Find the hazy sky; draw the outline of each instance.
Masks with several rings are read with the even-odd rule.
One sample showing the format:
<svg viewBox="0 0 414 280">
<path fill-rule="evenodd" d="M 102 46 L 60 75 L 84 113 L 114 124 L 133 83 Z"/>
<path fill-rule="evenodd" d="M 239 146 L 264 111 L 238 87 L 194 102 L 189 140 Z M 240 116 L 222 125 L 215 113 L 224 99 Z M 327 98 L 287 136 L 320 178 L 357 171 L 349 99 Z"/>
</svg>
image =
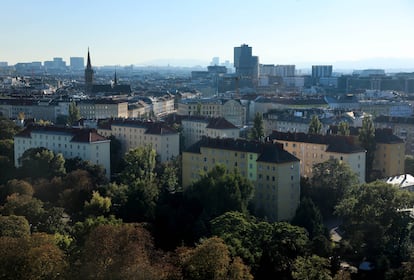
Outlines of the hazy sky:
<svg viewBox="0 0 414 280">
<path fill-rule="evenodd" d="M 191 59 L 208 62 L 215 56 L 220 57 L 220 61 L 229 60 L 233 63 L 233 48 L 244 43 L 253 47 L 253 54 L 259 56 L 259 63 L 276 64 L 295 64 L 307 62 L 330 63 L 346 60 L 357 60 L 369 58 L 414 58 L 414 0 L 257 0 L 253 1 L 235 0 L 111 0 L 2 0 L 0 18 L 1 39 L 0 46 L 0 60 L 11 63 L 50 60 L 54 57 L 61 57 L 68 62 L 70 56 L 86 56 L 88 46 L 91 52 L 93 65 L 118 65 L 141 64 L 160 59 L 168 59 L 172 62 L 182 59 Z"/>
</svg>

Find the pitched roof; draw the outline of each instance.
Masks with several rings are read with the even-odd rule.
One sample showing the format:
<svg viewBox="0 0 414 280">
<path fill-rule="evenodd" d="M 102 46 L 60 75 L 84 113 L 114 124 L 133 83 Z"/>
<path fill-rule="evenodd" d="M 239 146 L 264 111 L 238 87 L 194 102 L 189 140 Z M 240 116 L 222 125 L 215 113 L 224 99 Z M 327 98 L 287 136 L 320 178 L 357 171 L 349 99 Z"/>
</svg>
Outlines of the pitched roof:
<svg viewBox="0 0 414 280">
<path fill-rule="evenodd" d="M 130 85 L 121 85 L 117 84 L 113 85 L 109 84 L 94 84 L 92 87 L 92 92 L 95 93 L 131 93 L 132 91 Z"/>
<path fill-rule="evenodd" d="M 295 156 L 284 150 L 280 144 L 272 143 L 263 143 L 255 141 L 250 141 L 242 139 L 222 138 L 215 138 L 203 137 L 203 138 L 187 149 L 186 152 L 193 153 L 200 153 L 202 147 L 209 148 L 253 153 L 259 154 L 257 161 L 265 162 L 280 163 L 295 162 L 300 160 Z"/>
<path fill-rule="evenodd" d="M 269 136 L 270 140 L 275 140 L 292 141 L 306 143 L 322 144 L 327 145 L 326 152 L 346 153 L 350 153 L 363 152 L 366 150 L 359 146 L 355 145 L 352 137 L 335 135 L 324 135 L 301 133 L 282 132 L 274 130 Z"/>
<path fill-rule="evenodd" d="M 128 127 L 142 128 L 145 129 L 145 134 L 154 134 L 158 135 L 173 134 L 179 133 L 173 128 L 169 126 L 163 122 L 158 122 L 138 120 L 128 119 L 105 119 L 98 121 L 98 128 L 103 129 L 111 129 L 112 125 Z"/>
<path fill-rule="evenodd" d="M 375 139 L 377 143 L 385 143 L 389 144 L 404 143 L 404 140 L 397 136 L 393 134 L 392 129 L 384 128 L 383 129 L 377 128 L 375 131 Z"/>
<path fill-rule="evenodd" d="M 375 123 L 390 123 L 407 124 L 414 124 L 414 117 L 404 117 L 386 116 L 383 115 L 376 117 L 374 120 Z"/>
<path fill-rule="evenodd" d="M 71 142 L 84 142 L 88 143 L 104 141 L 110 141 L 103 136 L 97 133 L 96 129 L 86 128 L 63 127 L 61 126 L 44 126 L 30 125 L 20 132 L 15 137 L 31 138 L 33 133 L 68 135 L 72 137 Z"/>
<path fill-rule="evenodd" d="M 206 128 L 217 129 L 237 129 L 237 127 L 230 122 L 226 120 L 226 119 L 222 117 L 217 117 L 219 118 L 211 118 Z"/>
</svg>

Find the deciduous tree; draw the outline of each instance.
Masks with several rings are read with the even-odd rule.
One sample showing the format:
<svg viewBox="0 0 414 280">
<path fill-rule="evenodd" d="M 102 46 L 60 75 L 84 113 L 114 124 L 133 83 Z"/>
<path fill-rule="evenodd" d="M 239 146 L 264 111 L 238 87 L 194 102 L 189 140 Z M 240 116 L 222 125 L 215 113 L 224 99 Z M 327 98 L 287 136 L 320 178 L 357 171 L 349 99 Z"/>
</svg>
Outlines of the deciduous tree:
<svg viewBox="0 0 414 280">
<path fill-rule="evenodd" d="M 32 148 L 25 151 L 19 160 L 22 166 L 19 169 L 22 177 L 39 178 L 47 178 L 49 179 L 55 176 L 61 176 L 66 173 L 64 165 L 65 164 L 65 160 L 61 154 L 57 154 L 43 147 L 37 148 Z"/>
<path fill-rule="evenodd" d="M 412 193 L 397 188 L 384 182 L 376 181 L 371 183 L 358 186 L 353 186 L 346 194 L 344 198 L 336 208 L 336 212 L 343 220 L 342 230 L 346 233 L 344 237 L 349 240 L 352 247 L 357 251 L 359 255 L 367 258 L 372 261 L 376 262 L 383 257 L 387 258 L 389 262 L 394 265 L 399 265 L 401 261 L 408 260 L 409 254 L 411 229 L 407 226 L 412 222 L 409 216 L 406 212 L 401 212 L 400 209 L 411 208 L 414 202 Z"/>
<path fill-rule="evenodd" d="M 320 163 L 314 165 L 312 172 L 311 185 L 309 190 L 305 190 L 304 192 L 308 192 L 314 203 L 317 205 L 325 219 L 329 218 L 333 215 L 335 206 L 343 197 L 348 188 L 355 184 L 358 184 L 358 180 L 355 173 L 352 171 L 347 163 L 338 161 L 337 159 L 330 159 L 330 160 Z"/>
<path fill-rule="evenodd" d="M 331 280 L 332 278 L 330 275 L 330 267 L 329 260 L 315 255 L 310 256 L 300 256 L 294 261 L 292 271 L 292 275 L 293 279 L 298 280 Z"/>
</svg>

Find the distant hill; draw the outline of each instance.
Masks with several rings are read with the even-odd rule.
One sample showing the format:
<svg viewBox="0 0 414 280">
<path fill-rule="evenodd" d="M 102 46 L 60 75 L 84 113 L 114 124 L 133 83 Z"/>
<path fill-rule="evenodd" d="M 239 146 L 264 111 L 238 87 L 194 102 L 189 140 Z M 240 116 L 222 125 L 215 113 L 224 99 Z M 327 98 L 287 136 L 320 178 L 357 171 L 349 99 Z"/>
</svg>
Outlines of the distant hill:
<svg viewBox="0 0 414 280">
<path fill-rule="evenodd" d="M 372 69 L 384 69 L 387 73 L 396 72 L 414 72 L 414 58 L 371 58 L 369 59 L 355 60 L 353 61 L 349 60 L 345 61 L 325 62 L 314 62 L 298 63 L 296 64 L 298 69 L 307 69 L 311 70 L 311 65 L 322 65 L 324 64 L 333 65 L 333 72 L 352 72 L 353 70 Z"/>
<path fill-rule="evenodd" d="M 202 67 L 206 68 L 209 64 L 209 62 L 201 60 L 193 59 L 154 59 L 156 60 L 151 60 L 139 63 L 136 65 L 145 66 L 160 66 L 185 67 Z"/>
</svg>

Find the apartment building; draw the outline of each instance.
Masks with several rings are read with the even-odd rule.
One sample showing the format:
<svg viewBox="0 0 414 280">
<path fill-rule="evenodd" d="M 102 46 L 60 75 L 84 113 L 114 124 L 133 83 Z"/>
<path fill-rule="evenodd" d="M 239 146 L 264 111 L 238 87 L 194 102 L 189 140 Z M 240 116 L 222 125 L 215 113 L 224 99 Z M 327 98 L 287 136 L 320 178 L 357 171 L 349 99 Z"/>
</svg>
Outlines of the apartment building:
<svg viewBox="0 0 414 280">
<path fill-rule="evenodd" d="M 392 129 L 393 134 L 397 136 L 402 139 L 405 143 L 405 154 L 410 155 L 414 155 L 414 117 L 399 117 L 383 116 L 379 116 L 374 119 L 374 124 L 376 128 L 387 128 Z"/>
<path fill-rule="evenodd" d="M 122 146 L 123 152 L 127 152 L 140 146 L 151 145 L 158 155 L 161 162 L 167 161 L 179 155 L 179 133 L 174 129 L 161 122 L 157 122 L 125 119 L 109 119 L 98 122 L 98 133 L 106 137 L 108 137 L 112 135 L 121 142 Z"/>
<path fill-rule="evenodd" d="M 238 127 L 242 127 L 246 121 L 246 108 L 242 104 L 240 100 L 230 99 L 226 99 L 211 98 L 207 99 L 182 99 L 178 104 L 178 115 L 185 116 L 193 116 L 216 117 L 222 117 Z"/>
<path fill-rule="evenodd" d="M 128 101 L 105 99 L 94 99 L 92 100 L 83 100 L 78 102 L 77 105 L 79 109 L 81 117 L 87 119 L 94 119 L 117 118 L 128 118 Z"/>
<path fill-rule="evenodd" d="M 216 118 L 201 117 L 195 116 L 187 116 L 181 118 L 182 133 L 184 140 L 184 147 L 186 148 L 194 144 L 198 141 L 202 139 L 203 136 L 214 138 L 238 138 L 240 134 L 240 129 L 228 121 L 224 118 L 220 117 Z"/>
<path fill-rule="evenodd" d="M 73 158 L 78 157 L 84 160 L 89 161 L 93 164 L 101 165 L 105 168 L 106 176 L 110 178 L 110 141 L 101 135 L 94 129 L 76 128 L 49 126 L 29 126 L 19 133 L 14 138 L 14 148 L 15 166 L 20 167 L 19 159 L 25 151 L 31 148 L 35 148 L 44 147 L 56 153 L 61 153 L 64 158 Z"/>
<path fill-rule="evenodd" d="M 394 134 L 391 128 L 375 128 L 375 137 L 376 149 L 373 162 L 373 170 L 375 176 L 383 178 L 400 175 L 405 172 L 404 161 L 405 163 L 405 144 L 404 140 Z M 350 136 L 355 144 L 360 145 L 358 137 L 360 127 L 350 127 Z M 338 126 L 330 126 L 329 132 L 333 134 L 337 134 Z"/>
<path fill-rule="evenodd" d="M 405 145 L 404 141 L 400 138 L 393 134 L 391 129 L 376 129 L 375 133 L 376 149 L 373 164 L 373 170 L 377 171 L 382 179 L 383 178 L 400 175 L 405 173 Z"/>
<path fill-rule="evenodd" d="M 302 133 L 297 133 L 273 131 L 269 136 L 269 140 L 282 144 L 283 144 L 285 150 L 292 154 L 300 159 L 300 165 L 301 175 L 305 177 L 312 177 L 312 173 L 313 165 L 315 164 L 324 162 L 330 159 L 337 159 L 348 164 L 353 172 L 355 172 L 358 177 L 360 183 L 365 183 L 366 151 L 361 147 L 354 144 L 354 140 L 350 137 L 333 135 L 318 135 Z"/>
<path fill-rule="evenodd" d="M 299 159 L 288 152 L 280 145 L 272 143 L 262 143 L 254 141 L 249 141 L 241 139 L 221 138 L 211 138 L 205 137 L 182 153 L 182 165 L 183 187 L 185 188 L 200 178 L 200 170 L 209 171 L 217 164 L 221 164 L 230 172 L 236 169 L 245 177 L 253 183 L 255 190 L 253 201 L 257 212 L 262 213 L 271 221 L 292 220 L 300 201 L 300 174 Z"/>
</svg>

